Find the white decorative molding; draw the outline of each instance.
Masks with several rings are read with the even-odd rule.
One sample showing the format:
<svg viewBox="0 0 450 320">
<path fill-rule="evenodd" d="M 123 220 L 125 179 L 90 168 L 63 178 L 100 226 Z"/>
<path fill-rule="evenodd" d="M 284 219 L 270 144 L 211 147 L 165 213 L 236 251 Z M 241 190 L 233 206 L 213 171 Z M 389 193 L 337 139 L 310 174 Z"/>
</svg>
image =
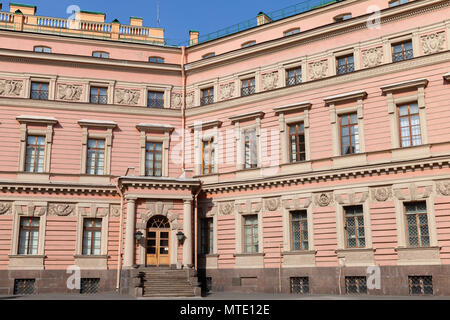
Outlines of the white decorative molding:
<svg viewBox="0 0 450 320">
<path fill-rule="evenodd" d="M 177 221 L 179 215 L 171 211 L 173 208 L 173 202 L 151 201 L 146 203 L 146 212 L 141 215 L 141 220 L 137 227 L 143 229 L 146 227 L 148 220 L 154 216 L 160 215 L 161 216 L 167 217 L 171 225 L 172 230 L 183 230 L 183 225 Z"/>
<path fill-rule="evenodd" d="M 431 185 L 422 187 L 425 189 L 421 192 L 418 191 L 418 186 L 414 183 L 412 183 L 407 186 L 408 193 L 407 191 L 406 195 L 402 190 L 406 188 L 394 188 L 394 196 L 399 200 L 416 201 L 414 200 L 427 199 L 431 194 L 433 189 Z"/>
<path fill-rule="evenodd" d="M 21 95 L 23 86 L 23 81 L 15 80 L 10 80 L 0 79 L 0 96 L 11 97 L 17 97 Z"/>
<path fill-rule="evenodd" d="M 446 50 L 446 36 L 444 31 L 440 32 L 439 32 L 421 36 L 422 50 L 425 55 L 436 53 L 442 51 Z"/>
<path fill-rule="evenodd" d="M 77 206 L 78 210 L 78 214 L 83 217 L 96 218 L 101 218 L 106 217 L 109 215 L 109 211 L 110 209 L 108 204 L 101 205 L 86 203 L 88 204 L 78 204 Z"/>
<path fill-rule="evenodd" d="M 49 210 L 48 214 L 52 216 L 73 216 L 75 212 L 75 204 L 59 203 L 52 203 L 50 204 L 49 205 Z"/>
<path fill-rule="evenodd" d="M 234 213 L 234 202 L 232 201 L 227 201 L 229 202 L 225 202 L 219 203 L 219 213 L 222 215 L 230 215 Z"/>
<path fill-rule="evenodd" d="M 140 90 L 126 89 L 116 89 L 115 92 L 115 99 L 117 104 L 128 105 L 137 105 L 139 104 L 140 96 Z"/>
<path fill-rule="evenodd" d="M 235 93 L 235 84 L 234 82 L 230 82 L 230 83 L 220 85 L 219 96 L 219 98 L 221 101 L 233 98 Z"/>
<path fill-rule="evenodd" d="M 194 92 L 190 92 L 186 94 L 186 107 L 189 108 L 193 107 L 194 105 L 195 95 L 194 97 Z"/>
<path fill-rule="evenodd" d="M 327 77 L 328 73 L 328 60 L 322 60 L 315 62 L 309 63 L 309 79 L 312 80 L 323 79 L 321 78 Z"/>
<path fill-rule="evenodd" d="M 279 75 L 278 71 L 273 71 L 275 72 L 267 73 L 262 75 L 262 87 L 263 91 L 272 90 L 277 88 L 278 86 L 278 81 Z"/>
<path fill-rule="evenodd" d="M 450 181 L 446 180 L 448 181 L 442 181 L 436 182 L 436 191 L 440 194 L 444 196 L 446 196 L 450 195 Z"/>
<path fill-rule="evenodd" d="M 57 99 L 68 101 L 81 101 L 82 97 L 83 90 L 83 86 L 82 85 L 62 84 L 58 84 L 57 95 Z"/>
<path fill-rule="evenodd" d="M 287 210 L 300 210 L 309 208 L 312 202 L 312 199 L 310 195 L 306 196 L 296 195 L 289 198 L 283 197 L 282 202 L 283 208 Z"/>
<path fill-rule="evenodd" d="M 182 94 L 180 93 L 173 93 L 171 98 L 171 102 L 172 102 L 171 108 L 176 109 L 181 108 L 182 106 Z"/>
<path fill-rule="evenodd" d="M 111 205 L 110 208 L 110 216 L 116 218 L 116 217 L 120 217 L 120 213 L 121 207 L 120 205 Z"/>
<path fill-rule="evenodd" d="M 368 198 L 369 196 L 369 192 L 367 191 L 360 192 L 360 193 L 359 197 L 356 196 L 357 192 L 353 191 L 346 194 L 347 195 L 346 199 L 342 196 L 345 195 L 341 193 L 335 195 L 335 199 L 338 204 L 343 205 L 355 205 L 364 203 Z"/>
<path fill-rule="evenodd" d="M 12 212 L 12 203 L 10 202 L 0 202 L 0 215 L 10 215 Z"/>
<path fill-rule="evenodd" d="M 372 199 L 374 201 L 382 202 L 386 201 L 391 198 L 392 198 L 392 191 L 391 187 L 378 187 L 380 188 L 375 188 L 371 189 Z"/>
<path fill-rule="evenodd" d="M 251 214 L 257 214 L 261 212 L 262 207 L 262 203 L 261 199 L 247 199 L 249 200 L 240 201 L 236 201 L 235 204 L 236 212 L 242 215 Z"/>
<path fill-rule="evenodd" d="M 21 216 L 38 217 L 45 216 L 47 213 L 47 203 L 45 202 L 15 202 L 14 205 L 14 209 L 17 215 Z"/>
<path fill-rule="evenodd" d="M 264 210 L 267 211 L 277 211 L 281 206 L 281 201 L 280 197 L 272 197 L 274 198 L 270 198 L 264 199 Z"/>
<path fill-rule="evenodd" d="M 333 193 L 331 192 L 323 192 L 325 193 L 316 194 L 314 197 L 315 202 L 316 206 L 325 207 L 330 205 L 333 204 Z"/>
<path fill-rule="evenodd" d="M 384 59 L 383 52 L 383 48 L 384 47 L 381 46 L 377 47 L 361 51 L 362 59 L 363 65 L 362 63 L 363 68 L 368 68 L 377 66 L 383 63 L 383 57 Z"/>
</svg>

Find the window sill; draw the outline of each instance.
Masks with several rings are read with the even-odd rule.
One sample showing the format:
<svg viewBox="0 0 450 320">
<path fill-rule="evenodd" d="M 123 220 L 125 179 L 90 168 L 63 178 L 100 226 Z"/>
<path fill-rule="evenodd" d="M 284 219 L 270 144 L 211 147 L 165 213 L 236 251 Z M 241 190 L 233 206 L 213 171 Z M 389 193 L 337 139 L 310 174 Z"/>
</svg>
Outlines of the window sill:
<svg viewBox="0 0 450 320">
<path fill-rule="evenodd" d="M 198 263 L 199 267 L 205 269 L 217 269 L 218 267 L 218 262 L 219 254 L 200 254 L 199 256 Z"/>
<path fill-rule="evenodd" d="M 337 168 L 350 167 L 356 166 L 367 165 L 367 154 L 362 152 L 361 153 L 357 153 L 344 155 L 333 157 L 332 156 L 333 164 L 333 168 Z"/>
<path fill-rule="evenodd" d="M 440 247 L 436 246 L 430 247 L 402 247 L 394 248 L 398 256 L 398 260 L 397 265 L 441 265 L 440 254 Z"/>
<path fill-rule="evenodd" d="M 75 265 L 76 265 L 82 269 L 102 270 L 106 270 L 107 268 L 107 264 L 108 256 L 106 255 L 74 255 L 75 261 Z"/>
<path fill-rule="evenodd" d="M 217 173 L 211 173 L 213 174 L 197 175 L 193 177 L 199 179 L 202 181 L 202 182 L 207 184 L 210 183 L 218 183 L 219 181 L 219 174 Z"/>
<path fill-rule="evenodd" d="M 45 256 L 43 255 L 9 255 L 9 261 L 8 270 L 43 270 L 44 268 L 44 262 Z"/>
<path fill-rule="evenodd" d="M 407 160 L 419 158 L 430 157 L 431 155 L 431 148 L 429 144 L 422 144 L 422 145 L 406 147 L 396 148 L 391 150 L 391 156 L 392 160 L 396 161 L 403 160 Z"/>
<path fill-rule="evenodd" d="M 50 174 L 48 173 L 39 173 L 23 172 L 19 172 L 17 175 L 17 180 L 22 181 L 41 182 L 50 182 Z"/>
<path fill-rule="evenodd" d="M 258 166 L 259 167 L 254 168 L 240 169 L 235 171 L 236 179 L 248 179 L 257 178 L 261 177 L 261 170 L 262 168 Z"/>
<path fill-rule="evenodd" d="M 309 160 L 305 160 L 307 161 L 302 161 L 285 163 L 280 166 L 282 175 L 283 174 L 296 173 L 313 171 L 312 170 L 312 162 Z"/>
<path fill-rule="evenodd" d="M 283 260 L 283 267 L 314 267 L 315 265 L 315 260 L 316 250 L 309 250 L 307 251 L 288 251 L 282 252 Z"/>
<path fill-rule="evenodd" d="M 235 268 L 250 268 L 248 269 L 257 268 L 263 268 L 264 266 L 264 253 L 236 253 L 234 254 L 235 260 Z"/>
<path fill-rule="evenodd" d="M 371 248 L 344 248 L 342 249 L 338 249 L 334 252 L 336 252 L 339 259 L 344 259 L 344 266 L 369 266 L 374 265 L 374 255 L 375 249 Z"/>
</svg>

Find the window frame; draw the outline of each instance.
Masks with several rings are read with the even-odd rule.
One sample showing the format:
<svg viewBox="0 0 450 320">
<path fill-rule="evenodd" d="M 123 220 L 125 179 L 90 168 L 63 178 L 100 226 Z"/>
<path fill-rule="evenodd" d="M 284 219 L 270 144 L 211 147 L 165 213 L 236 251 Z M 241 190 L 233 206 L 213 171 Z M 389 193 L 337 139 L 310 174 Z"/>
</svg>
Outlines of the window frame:
<svg viewBox="0 0 450 320">
<path fill-rule="evenodd" d="M 210 53 L 205 53 L 207 54 L 202 55 L 202 59 L 206 59 L 210 58 L 215 57 L 215 52 L 208 52 Z"/>
<path fill-rule="evenodd" d="M 214 137 L 209 138 L 211 139 L 202 139 L 201 143 L 202 145 L 202 152 L 201 173 L 202 175 L 215 174 L 216 172 L 216 161 L 215 157 L 216 149 L 216 142 L 214 141 Z M 209 162 L 208 163 L 208 170 L 209 171 L 205 172 L 205 144 L 207 144 L 208 158 Z"/>
<path fill-rule="evenodd" d="M 99 50 L 100 51 L 96 50 L 97 51 L 92 51 L 92 57 L 96 58 L 105 59 L 109 59 L 110 57 L 110 53 L 105 51 Z M 94 55 L 98 54 L 98 56 L 96 56 Z"/>
<path fill-rule="evenodd" d="M 293 27 L 295 28 L 291 28 L 283 32 L 283 36 L 285 37 L 297 34 L 301 32 L 301 31 L 300 27 Z"/>
<path fill-rule="evenodd" d="M 48 53 L 48 54 L 52 53 L 52 51 L 51 47 L 47 46 L 38 45 L 33 47 L 33 52 L 42 53 Z M 42 49 L 42 51 L 35 51 L 39 48 Z M 49 52 L 45 52 L 44 50 L 47 49 L 49 50 Z"/>
<path fill-rule="evenodd" d="M 109 87 L 93 85 L 92 84 L 89 88 L 89 103 L 93 104 L 102 105 L 107 105 L 109 101 Z M 93 98 L 92 92 L 95 88 L 99 94 L 95 95 L 97 98 L 97 102 L 93 102 L 92 96 Z M 101 96 L 100 91 L 102 89 L 106 90 L 106 94 Z M 105 97 L 105 102 L 103 103 L 101 103 L 101 97 Z"/>
<path fill-rule="evenodd" d="M 305 162 L 306 160 L 306 133 L 305 126 L 303 121 L 298 121 L 300 122 L 291 123 L 287 123 L 288 137 L 289 145 L 288 150 L 289 148 L 289 163 L 294 163 Z M 295 138 L 295 142 L 296 156 L 297 160 L 293 161 L 292 139 L 293 135 Z M 301 148 L 300 136 L 303 136 L 303 150 L 302 152 L 300 146 Z M 293 127 L 294 125 L 296 129 L 295 134 L 291 134 L 291 127 Z M 303 129 L 302 132 L 299 132 L 298 128 L 301 125 Z M 301 157 L 302 154 L 304 154 L 304 158 Z"/>
<path fill-rule="evenodd" d="M 20 217 L 19 218 L 19 227 L 18 250 L 18 255 L 25 256 L 29 256 L 38 255 L 39 247 L 40 233 L 39 235 L 40 225 L 41 222 L 39 217 L 22 216 Z M 37 232 L 37 245 L 36 252 L 30 252 L 31 247 L 30 246 L 31 236 L 30 236 L 32 232 Z M 22 231 L 25 231 L 28 235 L 26 249 L 25 247 L 26 252 L 25 253 L 21 252 L 22 232 Z M 28 219 L 30 223 L 26 226 L 22 226 L 22 221 L 26 220 L 27 219 Z M 38 221 L 38 225 L 36 226 L 32 226 L 31 224 L 31 220 Z"/>
<path fill-rule="evenodd" d="M 35 100 L 45 100 L 45 101 L 49 100 L 50 88 L 50 84 L 49 82 L 41 81 L 31 81 L 30 90 L 30 99 Z M 35 85 L 39 85 L 39 90 L 33 90 L 33 86 Z M 38 92 L 38 98 L 34 98 L 33 95 L 34 92 Z M 42 85 L 46 85 L 47 86 L 47 90 L 42 90 Z M 45 95 L 46 92 L 46 99 L 45 97 L 43 98 L 40 96 L 43 94 Z"/>
<path fill-rule="evenodd" d="M 405 232 L 406 246 L 409 248 L 426 248 L 431 247 L 431 243 L 430 226 L 428 212 L 427 201 L 404 201 L 403 204 L 403 216 L 405 228 Z M 410 244 L 409 226 L 408 221 L 408 215 L 415 215 L 415 226 L 417 230 L 418 245 L 416 246 Z M 422 237 L 420 227 L 419 215 L 426 216 L 427 225 L 426 223 L 427 230 L 428 245 L 422 245 Z M 424 213 L 408 213 L 406 207 L 407 204 L 414 204 L 422 202 L 425 204 L 426 212 Z"/>
<path fill-rule="evenodd" d="M 146 107 L 151 108 L 160 109 L 165 107 L 165 97 L 166 93 L 163 91 L 151 90 L 147 90 L 147 102 Z M 152 100 L 156 102 L 156 101 L 161 100 L 162 102 L 163 103 L 159 106 L 152 106 L 148 103 Z M 162 99 L 156 99 L 158 98 L 157 95 L 160 94 L 162 95 Z M 150 95 L 151 93 L 154 97 L 154 99 L 150 99 L 151 95 Z"/>
<path fill-rule="evenodd" d="M 105 175 L 106 160 L 106 139 L 100 138 L 98 138 L 88 137 L 87 142 L 87 151 L 86 168 L 86 172 L 84 172 L 84 174 L 92 176 L 100 176 Z M 93 173 L 89 173 L 90 166 L 91 152 L 89 152 L 93 150 L 95 152 L 94 163 Z M 103 166 L 98 166 L 99 158 L 98 154 L 101 154 L 102 151 L 103 155 Z M 90 147 L 89 145 L 91 141 L 95 141 L 96 143 L 96 147 Z M 99 141 L 103 141 L 103 148 L 98 147 L 98 143 Z M 100 174 L 100 170 L 101 168 L 101 172 Z"/>
<path fill-rule="evenodd" d="M 393 42 L 391 42 L 391 56 L 392 60 L 391 60 L 393 63 L 400 62 L 404 61 L 409 60 L 415 57 L 414 54 L 414 46 L 413 39 L 409 39 Z M 396 46 L 397 46 L 400 45 L 402 46 L 402 52 L 401 50 L 402 55 L 402 59 L 400 60 L 394 60 L 394 50 Z M 411 43 L 411 49 L 407 50 L 405 50 L 404 45 L 407 43 Z M 409 58 L 406 57 L 406 53 L 407 51 L 411 51 L 411 57 Z"/>
<path fill-rule="evenodd" d="M 309 237 L 308 218 L 308 214 L 307 210 L 293 210 L 289 212 L 290 246 L 290 251 L 294 251 L 301 252 L 309 251 L 309 241 L 310 235 Z M 300 245 L 300 249 L 294 249 L 295 245 L 294 244 L 295 240 L 293 234 L 293 214 L 300 214 L 306 216 L 301 218 L 297 221 L 299 224 L 300 233 L 301 235 L 304 230 L 303 229 L 303 223 L 306 223 L 306 229 L 307 235 L 306 242 L 307 248 L 303 250 L 303 244 L 304 240 L 302 234 L 300 237 L 299 241 L 298 241 Z"/>
<path fill-rule="evenodd" d="M 364 206 L 360 204 L 361 205 L 347 205 L 343 206 L 343 216 L 344 220 L 343 224 L 344 226 L 345 244 L 345 248 L 348 249 L 355 249 L 366 248 L 367 246 L 365 229 L 366 231 L 366 222 L 364 214 Z M 355 225 L 354 229 L 355 233 L 356 245 L 354 246 L 350 246 L 349 243 L 349 235 L 347 221 L 348 218 L 346 209 L 353 207 L 361 207 L 361 213 L 352 216 L 354 221 L 355 221 Z M 357 217 L 362 217 L 363 221 L 364 237 L 364 246 L 359 245 L 359 230 L 360 226 L 357 226 L 356 223 Z"/>
<path fill-rule="evenodd" d="M 240 96 L 243 97 L 252 95 L 256 93 L 256 77 L 248 77 L 250 78 L 241 79 L 240 82 Z M 246 88 L 247 92 L 245 94 L 244 92 Z"/>
<path fill-rule="evenodd" d="M 250 47 L 254 45 L 256 45 L 256 40 L 249 40 L 251 41 L 247 41 L 242 44 L 241 43 L 241 48 L 245 48 Z"/>
<path fill-rule="evenodd" d="M 214 104 L 215 102 L 215 90 L 214 86 L 210 86 L 205 88 L 200 89 L 200 106 L 204 106 Z M 210 93 L 207 95 L 205 95 L 205 93 Z"/>
<path fill-rule="evenodd" d="M 163 64 L 165 63 L 165 59 L 163 57 L 157 56 L 151 56 L 148 58 L 148 62 L 153 63 Z M 153 59 L 156 61 L 151 61 Z"/>
<path fill-rule="evenodd" d="M 215 250 L 214 245 L 214 218 L 212 217 L 203 217 L 205 218 L 201 218 L 200 249 L 200 254 L 205 255 L 207 255 L 214 254 Z M 207 232 L 207 237 L 205 231 L 205 229 Z M 207 228 L 204 228 L 206 224 Z"/>
<path fill-rule="evenodd" d="M 101 255 L 102 241 L 102 219 L 100 218 L 83 218 L 83 222 L 82 243 L 82 255 L 85 256 L 97 256 Z M 100 234 L 100 244 L 98 248 L 98 253 L 99 254 L 93 253 L 95 249 L 97 249 L 94 244 L 94 239 L 95 241 L 93 234 L 95 232 L 99 232 Z M 85 233 L 90 231 L 91 235 L 91 239 L 88 248 L 85 247 Z M 100 226 L 99 227 L 93 226 L 88 227 L 84 224 L 89 220 L 94 223 L 99 221 L 100 222 Z M 86 253 L 87 250 L 90 253 Z"/>
<path fill-rule="evenodd" d="M 162 177 L 163 175 L 163 171 L 164 159 L 163 161 L 164 155 L 164 142 L 160 142 L 150 141 L 146 140 L 145 153 L 145 176 L 148 177 Z M 153 144 L 154 147 L 153 150 L 150 150 L 153 155 L 153 167 L 152 169 L 154 174 L 152 175 L 149 174 L 148 169 L 147 156 L 149 152 L 148 147 L 149 144 Z M 160 161 L 161 166 L 160 171 L 160 175 L 156 175 L 155 173 L 156 165 Z M 161 160 L 156 162 L 156 157 L 157 153 L 161 155 Z M 156 145 L 160 145 L 161 146 L 161 150 L 156 150 Z"/>
<path fill-rule="evenodd" d="M 340 113 L 337 118 L 338 122 L 339 122 L 338 126 L 339 134 L 340 154 L 341 156 L 348 155 L 357 154 L 361 153 L 361 149 L 360 142 L 356 143 L 353 146 L 352 141 L 351 128 L 356 126 L 358 130 L 358 141 L 360 141 L 359 132 L 359 126 L 358 113 L 356 112 L 352 112 L 348 113 Z M 351 152 L 343 154 L 343 145 L 344 147 L 342 132 L 343 128 L 348 128 L 349 136 L 348 134 L 349 140 L 349 145 Z M 346 125 L 342 125 L 342 121 L 343 117 L 347 117 L 347 119 L 349 123 Z M 351 123 L 351 117 L 352 115 L 356 115 L 356 123 Z M 357 145 L 359 149 L 357 153 L 355 149 Z"/>
<path fill-rule="evenodd" d="M 335 60 L 336 66 L 336 75 L 341 75 L 351 73 L 355 71 L 355 58 L 353 53 L 348 53 L 350 54 L 341 55 L 336 57 L 336 62 Z M 339 65 L 339 61 L 342 59 L 345 59 L 345 72 L 339 72 L 339 67 L 343 65 Z M 349 63 L 348 60 L 351 56 L 353 62 Z"/>
<path fill-rule="evenodd" d="M 294 86 L 302 83 L 303 81 L 303 73 L 302 66 L 300 65 L 298 66 L 286 69 L 285 70 L 285 86 L 288 87 Z M 295 75 L 294 77 L 289 77 L 289 73 L 290 71 L 294 71 Z M 294 78 L 295 80 L 293 84 L 289 84 L 289 80 L 291 79 Z M 297 75 L 299 69 L 300 71 L 300 76 L 298 74 Z M 297 81 L 299 80 L 299 76 L 301 81 Z"/>
<path fill-rule="evenodd" d="M 45 135 L 27 135 L 26 140 L 25 162 L 25 165 L 24 172 L 29 173 L 44 173 L 45 171 L 45 164 L 46 146 L 47 144 Z M 30 145 L 29 142 L 29 138 L 34 136 L 36 143 L 30 146 L 32 146 L 34 150 L 33 170 L 29 170 L 28 167 L 28 158 Z M 38 171 L 39 165 L 37 165 L 36 161 L 41 159 L 36 156 L 37 152 L 36 148 L 42 149 L 42 171 Z M 37 140 L 40 138 L 43 138 L 43 144 L 39 145 Z"/>
<path fill-rule="evenodd" d="M 242 252 L 246 254 L 255 254 L 260 252 L 260 247 L 261 245 L 259 237 L 259 223 L 258 214 L 248 214 L 242 216 L 242 240 L 243 238 L 242 245 Z M 246 232 L 249 227 L 251 231 L 251 235 L 250 237 L 251 241 L 249 245 L 247 242 Z M 249 218 L 254 218 L 256 222 L 257 223 L 254 222 L 250 224 L 246 224 L 247 219 L 251 219 Z M 246 251 L 248 246 L 252 247 L 251 252 Z M 256 237 L 255 234 L 255 228 L 256 230 Z M 255 247 L 256 245 L 256 249 L 255 251 Z"/>
<path fill-rule="evenodd" d="M 403 148 L 418 146 L 423 145 L 422 140 L 421 123 L 419 106 L 416 100 L 416 102 L 410 101 L 412 102 L 406 103 L 402 103 L 396 104 L 396 109 L 397 115 L 396 115 L 398 123 L 398 133 L 400 141 L 399 142 L 400 147 Z M 408 106 L 408 113 L 406 117 L 408 118 L 408 126 L 410 135 L 409 139 L 410 145 L 408 146 L 403 146 L 403 142 L 402 129 L 401 122 L 402 118 L 405 118 L 405 116 L 401 116 L 400 112 L 400 108 L 405 106 Z M 413 134 L 412 133 L 411 116 L 417 116 L 419 121 L 419 123 L 418 127 L 420 132 L 419 136 L 420 140 L 420 144 L 414 144 Z M 411 107 L 414 103 L 417 107 L 417 113 L 411 114 L 410 111 Z"/>
</svg>

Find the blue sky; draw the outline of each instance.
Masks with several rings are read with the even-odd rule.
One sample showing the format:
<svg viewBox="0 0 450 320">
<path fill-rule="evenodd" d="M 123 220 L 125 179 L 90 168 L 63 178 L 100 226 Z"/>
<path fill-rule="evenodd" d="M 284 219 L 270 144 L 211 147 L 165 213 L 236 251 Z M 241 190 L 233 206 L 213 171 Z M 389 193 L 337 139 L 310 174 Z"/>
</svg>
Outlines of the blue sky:
<svg viewBox="0 0 450 320">
<path fill-rule="evenodd" d="M 191 0 L 187 1 L 167 0 L 159 0 L 160 12 L 160 27 L 165 29 L 165 39 L 181 42 L 187 40 L 189 30 L 198 30 L 203 35 L 241 22 L 250 19 L 256 19 L 256 15 L 261 11 L 270 12 L 299 3 L 306 0 L 230 0 Z M 65 10 L 71 5 L 78 5 L 82 10 L 106 12 L 106 22 L 110 22 L 117 18 L 123 24 L 129 24 L 129 16 L 135 16 L 144 18 L 144 26 L 157 27 L 156 18 L 156 0 L 129 0 L 123 1 L 101 0 L 14 0 L 11 2 L 36 5 L 38 9 L 36 14 L 41 16 L 62 17 L 69 17 Z M 9 2 L 3 2 L 3 11 L 9 10 Z"/>
</svg>

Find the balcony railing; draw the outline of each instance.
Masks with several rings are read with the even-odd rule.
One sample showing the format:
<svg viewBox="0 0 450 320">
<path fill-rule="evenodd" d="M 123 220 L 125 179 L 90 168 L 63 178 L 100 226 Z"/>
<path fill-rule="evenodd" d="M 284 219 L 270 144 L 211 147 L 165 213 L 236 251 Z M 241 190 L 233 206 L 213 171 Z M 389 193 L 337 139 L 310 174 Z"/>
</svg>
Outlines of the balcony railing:
<svg viewBox="0 0 450 320">
<path fill-rule="evenodd" d="M 49 92 L 46 90 L 32 90 L 30 94 L 30 98 L 36 100 L 48 100 L 48 98 Z"/>
<path fill-rule="evenodd" d="M 302 82 L 302 75 L 299 75 L 295 76 L 286 78 L 286 86 L 291 86 L 299 84 Z"/>
<path fill-rule="evenodd" d="M 162 99 L 149 99 L 147 105 L 148 107 L 155 108 L 163 108 L 164 106 L 164 100 Z"/>
<path fill-rule="evenodd" d="M 392 58 L 393 62 L 396 62 L 406 60 L 413 58 L 413 50 L 411 49 L 407 50 L 406 50 L 399 52 L 394 52 Z"/>
<path fill-rule="evenodd" d="M 338 75 L 343 74 L 349 73 L 354 71 L 354 63 L 346 63 L 348 64 L 338 65 L 337 68 L 336 72 Z"/>
<path fill-rule="evenodd" d="M 255 93 L 256 92 L 255 90 L 255 86 L 253 85 L 254 86 L 250 86 L 242 87 L 241 90 L 241 96 L 247 96 Z"/>
<path fill-rule="evenodd" d="M 106 95 L 91 95 L 90 98 L 90 103 L 97 104 L 107 104 L 107 100 L 108 100 Z"/>
<path fill-rule="evenodd" d="M 207 95 L 209 96 L 205 96 L 201 97 L 200 101 L 201 105 L 206 105 L 214 103 L 214 96 L 212 95 Z"/>
</svg>

